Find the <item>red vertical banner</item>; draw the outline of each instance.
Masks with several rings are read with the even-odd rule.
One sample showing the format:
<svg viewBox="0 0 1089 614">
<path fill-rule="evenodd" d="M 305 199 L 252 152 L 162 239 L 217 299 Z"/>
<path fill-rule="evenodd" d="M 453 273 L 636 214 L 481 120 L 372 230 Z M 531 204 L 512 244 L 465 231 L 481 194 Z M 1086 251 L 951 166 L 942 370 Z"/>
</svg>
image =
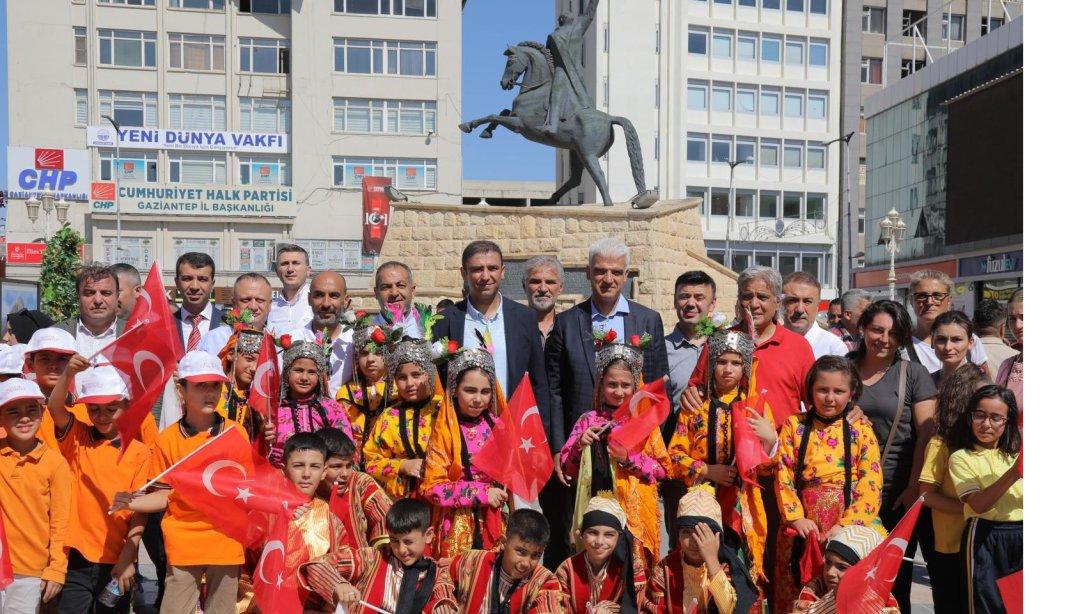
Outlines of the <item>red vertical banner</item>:
<svg viewBox="0 0 1089 614">
<path fill-rule="evenodd" d="M 379 255 L 389 226 L 390 208 L 389 198 L 386 192 L 386 187 L 391 185 L 391 179 L 387 177 L 363 176 L 363 224 L 364 228 L 363 241 L 363 254 Z"/>
</svg>

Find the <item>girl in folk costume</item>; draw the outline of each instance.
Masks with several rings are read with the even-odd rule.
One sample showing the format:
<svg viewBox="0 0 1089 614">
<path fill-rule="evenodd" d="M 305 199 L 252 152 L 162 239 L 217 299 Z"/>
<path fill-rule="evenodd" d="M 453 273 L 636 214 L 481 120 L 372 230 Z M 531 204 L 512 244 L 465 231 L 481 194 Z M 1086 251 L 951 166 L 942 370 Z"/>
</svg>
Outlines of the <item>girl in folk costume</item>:
<svg viewBox="0 0 1089 614">
<path fill-rule="evenodd" d="M 379 417 L 389 401 L 386 394 L 386 368 L 379 346 L 371 337 L 378 326 L 371 324 L 369 318 L 365 318 L 354 328 L 353 341 L 355 366 L 352 378 L 337 391 L 336 399 L 346 411 L 351 423 L 357 446 L 361 447 L 369 437 Z"/>
<path fill-rule="evenodd" d="M 392 500 L 415 495 L 423 472 L 424 459 L 433 433 L 433 424 L 442 402 L 442 391 L 431 345 L 427 341 L 401 337 L 401 328 L 390 328 L 382 326 L 372 334 L 372 340 L 383 347 L 383 358 L 387 367 L 386 386 L 387 397 L 395 388 L 397 400 L 385 407 L 363 449 L 364 471 L 369 474 L 381 485 Z"/>
<path fill-rule="evenodd" d="M 739 476 L 735 455 L 736 434 L 740 428 L 749 429 L 769 458 L 756 468 L 761 474 L 772 475 L 777 465 L 773 459 L 777 438 L 770 406 L 762 402 L 761 412 L 744 405 L 746 399 L 761 400 L 755 392 L 752 337 L 744 333 L 724 327 L 725 317 L 712 319 L 704 317 L 697 326 L 707 336 L 708 358 L 704 385 L 707 399 L 697 411 L 681 411 L 669 448 L 674 477 L 690 486 L 702 481 L 711 483 L 722 508 L 723 519 L 734 532 L 744 537 L 752 577 L 766 581 L 762 563 L 767 535 L 767 522 L 762 497 L 753 481 L 744 480 Z M 745 425 L 734 424 L 733 404 L 738 404 L 745 419 Z"/>
<path fill-rule="evenodd" d="M 871 424 L 863 418 L 854 423 L 847 421 L 846 413 L 861 392 L 861 380 L 852 362 L 840 356 L 824 356 L 817 360 L 807 375 L 805 393 L 808 412 L 789 417 L 779 433 L 779 460 L 776 493 L 782 520 L 776 555 L 776 575 L 775 612 L 788 612 L 800 589 L 800 580 L 792 560 L 795 549 L 799 552 L 808 534 L 815 531 L 821 543 L 836 532 L 838 527 L 854 524 L 871 527 L 883 535 L 885 531 L 878 516 L 882 479 L 878 445 Z M 784 532 L 793 527 L 797 540 Z"/>
<path fill-rule="evenodd" d="M 580 524 L 579 533 L 582 551 L 564 561 L 555 573 L 561 589 L 564 611 L 575 614 L 636 614 L 645 600 L 645 570 L 640 559 L 632 556 L 633 537 L 627 529 L 627 516 L 611 493 L 601 493 L 590 500 Z"/>
<path fill-rule="evenodd" d="M 341 406 L 329 397 L 326 358 L 323 346 L 318 343 L 305 341 L 290 342 L 290 337 L 284 335 L 280 340 L 285 349 L 282 355 L 281 398 L 274 420 L 274 433 L 270 448 L 269 460 L 278 467 L 282 466 L 284 444 L 291 435 L 301 432 L 312 432 L 325 427 L 336 427 L 351 436 L 351 431 L 347 416 Z"/>
<path fill-rule="evenodd" d="M 609 447 L 608 434 L 613 428 L 627 422 L 627 417 L 618 422 L 613 415 L 618 409 L 623 408 L 642 385 L 642 351 L 651 344 L 649 334 L 631 339 L 632 345 L 615 343 L 616 332 L 609 331 L 603 334 L 595 332 L 596 353 L 595 364 L 597 382 L 593 407 L 579 418 L 560 453 L 560 463 L 566 475 L 577 476 L 574 517 L 579 518 L 585 512 L 592 493 L 606 490 L 615 492 L 621 507 L 628 516 L 628 525 L 635 538 L 634 555 L 645 563 L 658 558 L 661 520 L 658 509 L 658 483 L 668 475 L 670 465 L 666 448 L 658 429 L 652 430 L 641 450 L 623 454 Z M 574 529 L 570 537 L 573 543 L 579 542 Z"/>
<path fill-rule="evenodd" d="M 480 348 L 464 348 L 456 353 L 448 368 L 445 395 L 432 431 L 432 437 L 426 456 L 420 493 L 436 506 L 436 545 L 433 555 L 441 560 L 471 550 L 490 550 L 499 542 L 505 530 L 505 508 L 508 497 L 506 490 L 472 465 L 471 459 L 489 440 L 497 417 L 505 410 L 504 396 L 496 379 L 493 357 L 485 350 Z"/>
<path fill-rule="evenodd" d="M 253 319 L 244 320 L 250 310 L 242 310 L 241 315 L 236 317 L 233 309 L 224 315 L 224 323 L 233 326 L 235 330 L 218 354 L 224 370 L 229 379 L 216 410 L 223 417 L 236 422 L 242 426 L 250 441 L 261 437 L 264 429 L 261 415 L 251 410 L 248 403 L 249 392 L 254 376 L 261 345 L 265 333 L 247 325 Z"/>
</svg>

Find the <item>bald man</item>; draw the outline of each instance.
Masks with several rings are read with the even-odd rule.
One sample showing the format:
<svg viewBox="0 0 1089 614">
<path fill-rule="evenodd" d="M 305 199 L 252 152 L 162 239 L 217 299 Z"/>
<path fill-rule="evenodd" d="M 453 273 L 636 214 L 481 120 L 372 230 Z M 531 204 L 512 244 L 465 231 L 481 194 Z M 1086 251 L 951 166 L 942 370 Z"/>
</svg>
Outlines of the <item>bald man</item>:
<svg viewBox="0 0 1089 614">
<path fill-rule="evenodd" d="M 249 309 L 253 314 L 253 327 L 259 330 L 265 328 L 272 301 L 272 290 L 271 285 L 265 277 L 253 272 L 240 275 L 234 283 L 232 298 L 232 307 L 242 310 Z M 228 326 L 221 326 L 211 330 L 201 341 L 197 349 L 216 355 L 226 344 L 233 332 L 232 328 Z"/>
<path fill-rule="evenodd" d="M 333 394 L 352 377 L 353 345 L 352 341 L 353 331 L 340 325 L 340 319 L 349 303 L 344 276 L 334 271 L 325 271 L 318 274 L 311 282 L 308 297 L 313 317 L 308 325 L 294 330 L 289 333 L 293 341 L 299 340 L 314 341 L 317 333 L 321 332 L 324 339 L 332 339 L 332 350 L 329 356 L 329 376 L 330 386 Z"/>
</svg>

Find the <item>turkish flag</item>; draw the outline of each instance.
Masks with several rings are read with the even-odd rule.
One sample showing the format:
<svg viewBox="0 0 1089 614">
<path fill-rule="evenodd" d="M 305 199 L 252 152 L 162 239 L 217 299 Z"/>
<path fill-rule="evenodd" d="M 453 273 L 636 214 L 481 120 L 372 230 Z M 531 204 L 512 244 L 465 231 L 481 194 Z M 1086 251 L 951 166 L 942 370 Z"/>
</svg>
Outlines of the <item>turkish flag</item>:
<svg viewBox="0 0 1089 614">
<path fill-rule="evenodd" d="M 537 500 L 540 491 L 551 476 L 553 469 L 553 460 L 545 435 L 545 431 L 529 379 L 526 373 L 508 403 L 507 409 L 497 420 L 490 439 L 471 459 L 473 465 L 523 499 L 530 502 Z"/>
<path fill-rule="evenodd" d="M 836 611 L 840 614 L 877 614 L 886 605 L 922 507 L 921 497 L 908 511 L 884 541 L 875 548 L 862 560 L 845 571 L 840 579 L 836 600 Z"/>
<path fill-rule="evenodd" d="M 1023 610 L 1023 569 L 1016 572 L 998 579 L 997 584 L 1007 614 L 1022 614 Z"/>
<path fill-rule="evenodd" d="M 754 486 L 758 486 L 754 474 L 759 467 L 769 462 L 769 458 L 761 442 L 746 419 L 751 416 L 749 408 L 753 409 L 761 416 L 767 417 L 764 411 L 766 390 L 762 390 L 757 394 L 748 396 L 744 401 L 735 402 L 731 408 L 735 457 L 736 464 L 740 478 Z"/>
<path fill-rule="evenodd" d="M 277 350 L 272 335 L 266 331 L 258 354 L 256 367 L 248 398 L 249 407 L 258 413 L 266 421 L 270 420 L 279 404 L 280 399 L 281 377 Z"/>
<path fill-rule="evenodd" d="M 150 270 L 122 334 L 100 352 L 117 369 L 127 382 L 130 395 L 130 406 L 116 421 L 121 436 L 123 449 L 138 435 L 143 420 L 172 378 L 178 362 L 184 353 L 165 294 L 157 261 Z"/>
<path fill-rule="evenodd" d="M 8 543 L 2 517 L 0 517 L 0 590 L 11 584 L 14 580 L 14 574 L 9 552 Z"/>
<path fill-rule="evenodd" d="M 254 599 L 261 611 L 294 614 L 302 611 L 305 599 L 289 561 L 304 562 L 309 558 L 302 540 L 289 538 L 288 532 L 296 508 L 310 501 L 279 471 L 249 446 L 240 427 L 234 426 L 173 467 L 168 479 L 177 495 L 212 520 L 218 529 L 250 550 L 261 550 L 253 572 Z"/>
<path fill-rule="evenodd" d="M 613 413 L 614 420 L 621 423 L 608 434 L 609 447 L 626 455 L 642 450 L 648 437 L 663 423 L 670 413 L 670 398 L 665 389 L 665 376 L 644 386 L 631 397 L 626 405 Z"/>
</svg>

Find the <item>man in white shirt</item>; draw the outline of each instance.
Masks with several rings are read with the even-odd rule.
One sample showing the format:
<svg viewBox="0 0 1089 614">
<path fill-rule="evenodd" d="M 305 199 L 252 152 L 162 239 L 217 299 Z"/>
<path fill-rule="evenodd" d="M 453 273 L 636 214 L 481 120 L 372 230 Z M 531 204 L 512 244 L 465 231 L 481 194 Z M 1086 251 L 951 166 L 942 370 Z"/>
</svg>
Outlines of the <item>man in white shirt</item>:
<svg viewBox="0 0 1089 614">
<path fill-rule="evenodd" d="M 187 252 L 178 258 L 175 270 L 175 285 L 182 298 L 182 306 L 174 316 L 184 352 L 188 352 L 198 348 L 202 339 L 208 335 L 210 331 L 221 324 L 222 311 L 211 304 L 215 274 L 215 263 L 209 255 L 198 252 Z"/>
<path fill-rule="evenodd" d="M 265 326 L 271 302 L 271 285 L 265 277 L 257 273 L 249 272 L 239 276 L 234 283 L 232 299 L 232 306 L 240 311 L 248 309 L 252 313 L 253 319 L 249 326 L 261 331 Z M 208 335 L 203 338 L 198 348 L 213 355 L 217 355 L 227 343 L 234 331 L 231 326 L 221 326 L 211 330 Z"/>
<path fill-rule="evenodd" d="M 96 353 L 114 340 L 124 329 L 125 321 L 118 316 L 118 278 L 109 268 L 98 266 L 86 266 L 79 270 L 76 281 L 79 315 L 55 325 L 72 334 L 76 342 L 76 353 L 91 359 L 92 364 L 105 363 L 106 359 Z"/>
<path fill-rule="evenodd" d="M 400 310 L 404 313 L 401 323 L 405 335 L 417 339 L 422 338 L 422 332 L 419 321 L 419 314 L 414 302 L 414 296 L 416 288 L 411 269 L 404 263 L 396 261 L 387 261 L 377 268 L 375 273 L 374 290 L 375 297 L 379 304 L 380 310 L 377 318 L 381 323 L 390 324 L 380 312 L 387 309 Z"/>
<path fill-rule="evenodd" d="M 319 332 L 325 343 L 332 343 L 332 348 L 328 355 L 328 369 L 330 389 L 331 394 L 335 394 L 338 389 L 352 378 L 354 362 L 353 340 L 353 329 L 341 325 L 341 318 L 349 303 L 346 287 L 346 281 L 342 275 L 333 271 L 324 271 L 316 276 L 311 284 L 308 298 L 313 317 L 307 326 L 288 332 L 293 341 L 301 340 L 315 341 Z"/>
<path fill-rule="evenodd" d="M 278 246 L 276 260 L 276 274 L 282 284 L 280 295 L 273 299 L 267 319 L 267 327 L 274 335 L 283 334 L 296 329 L 305 327 L 309 322 L 312 315 L 308 301 L 310 287 L 309 278 L 311 271 L 308 254 L 303 247 L 293 244 L 287 244 Z"/>
<path fill-rule="evenodd" d="M 797 271 L 786 276 L 783 283 L 784 298 L 783 303 L 783 316 L 784 324 L 788 329 L 805 337 L 813 350 L 814 358 L 830 355 L 843 356 L 847 354 L 848 348 L 838 336 L 825 330 L 816 324 L 816 317 L 820 307 L 820 282 L 810 273 L 803 271 Z"/>
</svg>

